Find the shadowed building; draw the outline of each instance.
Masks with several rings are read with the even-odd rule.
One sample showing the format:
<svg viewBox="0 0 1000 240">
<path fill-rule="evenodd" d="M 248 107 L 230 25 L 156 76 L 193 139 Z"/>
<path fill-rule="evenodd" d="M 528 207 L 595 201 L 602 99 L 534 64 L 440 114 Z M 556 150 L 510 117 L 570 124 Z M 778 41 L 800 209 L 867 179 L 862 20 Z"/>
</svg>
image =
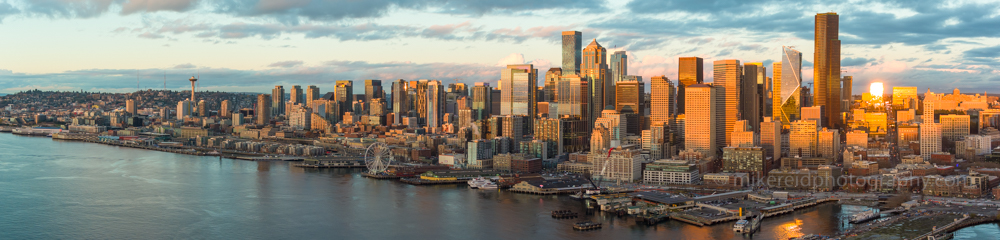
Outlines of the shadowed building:
<svg viewBox="0 0 1000 240">
<path fill-rule="evenodd" d="M 839 125 L 841 96 L 840 53 L 841 43 L 839 39 L 839 14 L 831 12 L 829 13 L 820 13 L 815 15 L 815 37 L 814 42 L 815 46 L 814 59 L 814 82 L 815 92 L 813 95 L 813 106 L 825 106 L 826 115 L 822 125 L 829 126 L 835 126 Z"/>
</svg>

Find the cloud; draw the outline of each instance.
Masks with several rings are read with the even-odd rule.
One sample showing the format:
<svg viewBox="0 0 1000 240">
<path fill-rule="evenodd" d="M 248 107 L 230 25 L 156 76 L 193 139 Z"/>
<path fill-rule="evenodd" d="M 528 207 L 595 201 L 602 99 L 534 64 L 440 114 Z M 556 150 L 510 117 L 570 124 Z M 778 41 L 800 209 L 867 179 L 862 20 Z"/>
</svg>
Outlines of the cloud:
<svg viewBox="0 0 1000 240">
<path fill-rule="evenodd" d="M 122 5 L 122 14 L 130 14 L 140 12 L 147 12 L 168 11 L 183 12 L 190 8 L 194 0 L 129 0 Z"/>
<path fill-rule="evenodd" d="M 0 23 L 2 23 L 3 19 L 8 16 L 16 14 L 20 12 L 21 11 L 15 8 L 10 4 L 4 1 L 5 2 L 0 2 Z"/>
<path fill-rule="evenodd" d="M 506 67 L 507 65 L 516 64 L 524 64 L 525 62 L 525 58 L 524 60 L 523 54 L 517 53 L 511 53 L 511 54 L 499 60 L 496 65 L 498 67 Z"/>
<path fill-rule="evenodd" d="M 293 67 L 299 66 L 303 64 L 303 61 L 283 61 L 281 62 L 276 62 L 268 65 L 268 67 L 288 68 Z"/>
<path fill-rule="evenodd" d="M 962 56 L 965 60 L 980 63 L 996 63 L 997 57 L 1000 57 L 1000 45 L 995 46 L 971 49 L 964 52 Z"/>
<path fill-rule="evenodd" d="M 185 64 L 180 64 L 173 67 L 173 69 L 192 69 L 198 67 L 194 65 L 189 63 L 183 63 Z"/>
<path fill-rule="evenodd" d="M 164 38 L 164 36 L 156 33 L 146 32 L 139 35 L 137 36 L 140 38 L 155 39 L 159 39 Z"/>
<path fill-rule="evenodd" d="M 858 66 L 863 66 L 867 64 L 876 60 L 875 58 L 867 58 L 869 59 L 858 57 L 848 57 L 841 60 L 841 66 L 845 67 Z"/>
</svg>

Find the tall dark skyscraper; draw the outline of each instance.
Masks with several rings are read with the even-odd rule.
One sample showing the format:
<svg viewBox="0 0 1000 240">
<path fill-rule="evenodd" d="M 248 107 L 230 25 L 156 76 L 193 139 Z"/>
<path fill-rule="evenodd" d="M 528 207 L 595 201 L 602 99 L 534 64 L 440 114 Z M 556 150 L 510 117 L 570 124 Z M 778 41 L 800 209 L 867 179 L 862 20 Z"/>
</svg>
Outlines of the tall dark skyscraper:
<svg viewBox="0 0 1000 240">
<path fill-rule="evenodd" d="M 405 117 L 409 109 L 409 102 L 407 92 L 407 83 L 404 79 L 399 79 L 392 82 L 392 103 L 393 113 L 398 117 Z"/>
<path fill-rule="evenodd" d="M 582 56 L 582 33 L 578 31 L 564 31 L 562 34 L 562 74 L 567 75 L 572 75 L 580 73 L 580 67 Z"/>
<path fill-rule="evenodd" d="M 472 89 L 472 104 L 471 108 L 474 113 L 474 118 L 477 120 L 487 119 L 492 113 L 493 104 L 492 97 L 492 89 L 488 83 L 480 82 L 476 82 Z"/>
<path fill-rule="evenodd" d="M 825 106 L 826 118 L 823 125 L 827 126 L 834 127 L 840 124 L 841 83 L 840 70 L 840 50 L 841 44 L 839 38 L 839 16 L 835 13 L 832 12 L 828 13 L 820 13 L 815 16 L 815 37 L 814 42 L 815 46 L 814 59 L 814 81 L 813 106 Z"/>
<path fill-rule="evenodd" d="M 700 84 L 704 83 L 703 66 L 703 59 L 698 57 L 681 57 L 679 60 L 678 85 L 678 94 L 676 103 L 678 112 L 678 114 L 683 114 L 685 111 L 685 87 L 694 84 Z"/>
<path fill-rule="evenodd" d="M 272 93 L 269 98 L 272 101 L 269 108 L 271 112 L 270 111 L 270 116 L 279 116 L 285 114 L 285 106 L 284 101 L 285 91 L 283 87 L 279 85 L 274 87 L 274 89 L 272 89 Z"/>
<path fill-rule="evenodd" d="M 558 85 L 562 72 L 561 68 L 550 68 L 546 73 L 543 87 L 544 93 L 544 99 L 537 99 L 541 101 L 553 103 L 558 101 L 557 93 Z"/>
<path fill-rule="evenodd" d="M 380 98 L 384 98 L 384 93 L 381 80 L 374 80 L 368 79 L 370 80 L 365 80 L 365 97 L 366 95 L 365 103 L 371 103 L 373 99 Z"/>
<path fill-rule="evenodd" d="M 758 62 L 756 63 L 745 63 L 743 70 L 743 78 L 740 84 L 740 95 L 741 99 L 739 101 L 741 110 L 740 115 L 740 120 L 747 120 L 749 125 L 754 129 L 758 128 L 762 118 L 761 112 L 762 108 L 763 99 L 761 96 L 766 95 L 760 92 L 761 89 L 758 83 L 762 83 L 762 79 L 765 75 L 766 71 L 762 63 Z"/>
</svg>

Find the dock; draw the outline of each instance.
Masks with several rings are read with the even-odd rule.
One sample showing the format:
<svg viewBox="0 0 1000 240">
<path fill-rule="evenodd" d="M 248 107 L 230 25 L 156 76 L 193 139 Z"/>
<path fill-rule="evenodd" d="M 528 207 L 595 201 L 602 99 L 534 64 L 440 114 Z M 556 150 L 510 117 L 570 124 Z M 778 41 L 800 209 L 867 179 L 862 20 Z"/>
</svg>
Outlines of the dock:
<svg viewBox="0 0 1000 240">
<path fill-rule="evenodd" d="M 375 179 L 400 179 L 401 177 L 396 175 L 378 174 L 372 174 L 368 172 L 364 172 L 363 174 L 362 172 L 362 176 Z"/>
<path fill-rule="evenodd" d="M 461 180 L 463 179 L 455 180 L 426 180 L 418 178 L 401 178 L 400 180 L 401 182 L 413 185 L 433 185 L 456 184 L 467 184 L 469 180 Z"/>
</svg>

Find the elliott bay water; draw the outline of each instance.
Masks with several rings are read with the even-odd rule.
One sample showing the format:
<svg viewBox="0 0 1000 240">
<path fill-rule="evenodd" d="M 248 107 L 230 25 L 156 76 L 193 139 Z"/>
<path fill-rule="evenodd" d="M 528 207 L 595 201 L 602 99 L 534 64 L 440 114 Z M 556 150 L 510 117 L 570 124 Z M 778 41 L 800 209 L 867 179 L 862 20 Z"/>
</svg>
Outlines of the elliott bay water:
<svg viewBox="0 0 1000 240">
<path fill-rule="evenodd" d="M 584 203 L 565 196 L 543 196 L 469 189 L 465 186 L 414 186 L 392 181 L 368 179 L 359 175 L 360 169 L 307 169 L 290 167 L 288 162 L 257 162 L 194 156 L 75 142 L 0 134 L 0 239 L 162 239 L 166 238 L 251 239 L 538 239 L 606 239 L 615 238 L 698 239 L 745 239 L 732 233 L 731 223 L 702 227 L 671 221 L 654 226 L 638 226 L 629 218 L 621 218 L 599 213 L 576 219 L 558 220 L 548 216 L 551 210 L 583 211 Z M 824 204 L 806 210 L 766 219 L 755 239 L 782 239 L 809 234 L 831 235 L 850 226 L 845 221 L 850 214 L 864 210 L 863 207 Z M 975 239 L 1000 235 L 1000 226 L 990 224 L 959 230 L 956 239 Z M 604 222 L 604 229 L 584 232 L 573 231 L 570 226 L 581 219 Z"/>
</svg>

